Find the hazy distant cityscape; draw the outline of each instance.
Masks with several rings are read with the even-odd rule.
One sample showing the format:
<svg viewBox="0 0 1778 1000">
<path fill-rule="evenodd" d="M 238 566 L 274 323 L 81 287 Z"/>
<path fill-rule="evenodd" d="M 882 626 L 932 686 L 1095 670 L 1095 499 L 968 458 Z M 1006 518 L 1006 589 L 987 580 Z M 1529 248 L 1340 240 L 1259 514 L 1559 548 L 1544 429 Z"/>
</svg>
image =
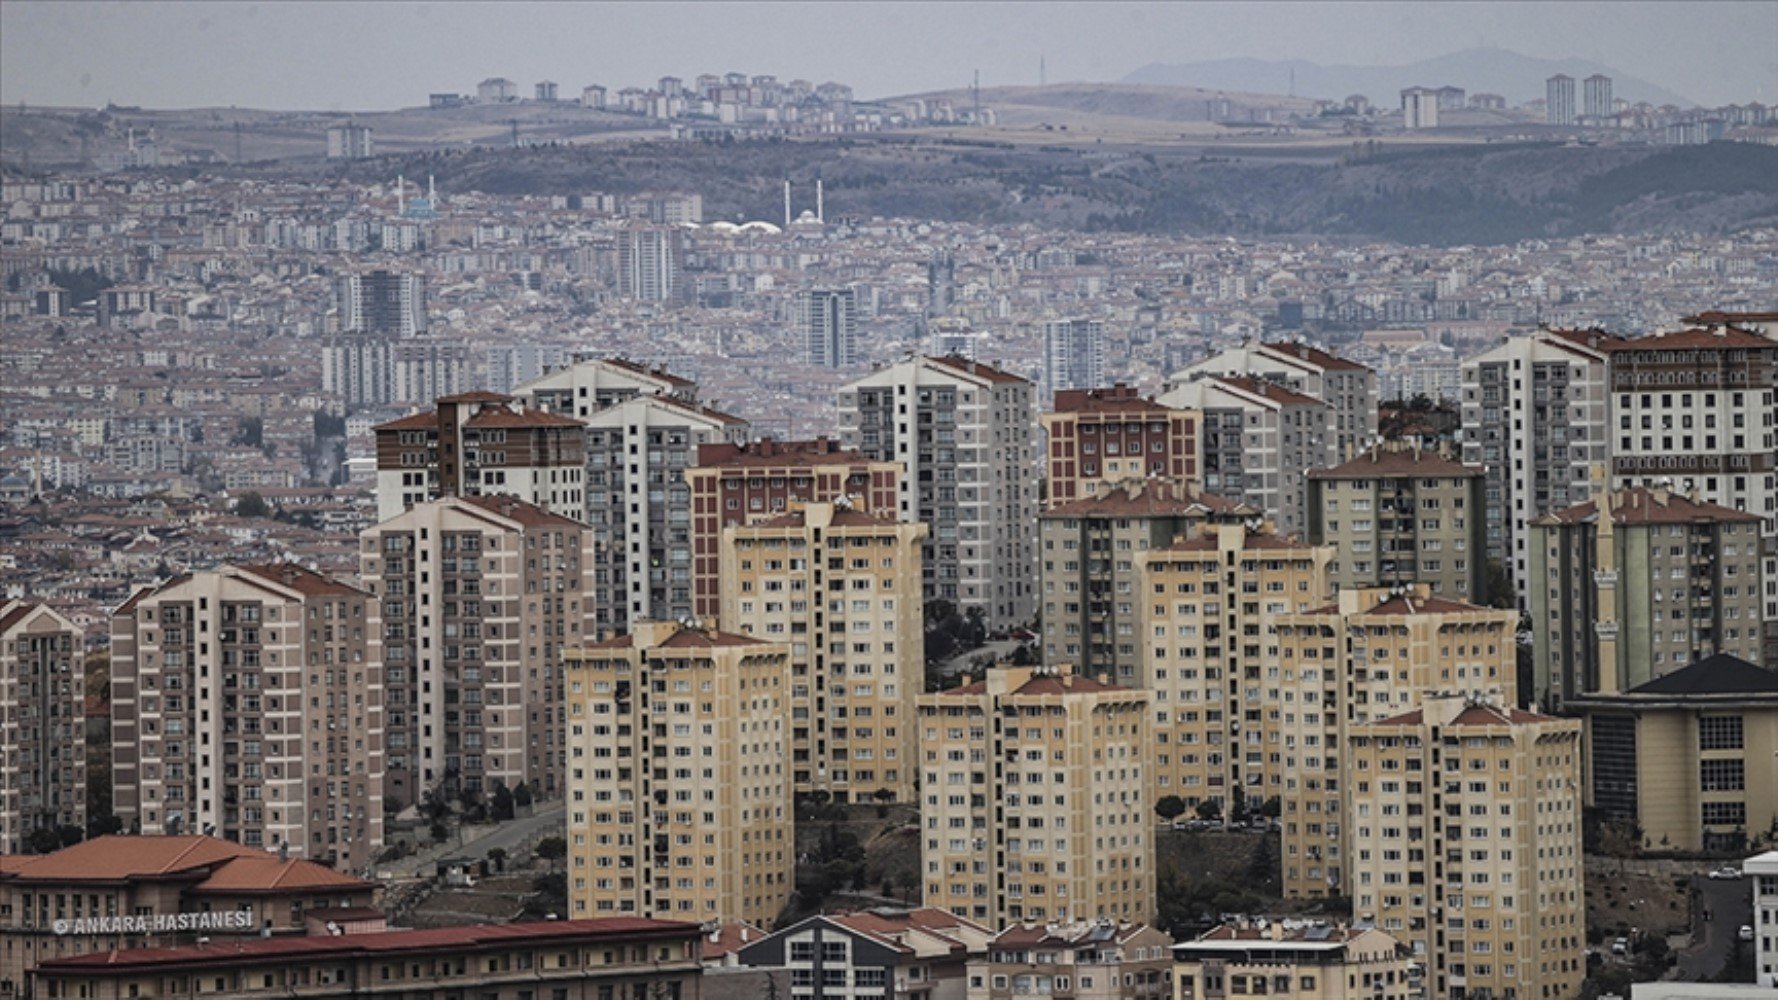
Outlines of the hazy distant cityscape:
<svg viewBox="0 0 1778 1000">
<path fill-rule="evenodd" d="M 401 109 L 293 111 L 25 101 L 55 81 L 6 76 L 0 146 L 0 998 L 283 997 L 1242 1000 L 1560 1000 L 1778 997 L 1778 149 L 1778 113 L 1758 96 L 1703 108 L 1631 58 L 1537 59 L 1486 46 L 1404 66 L 1312 64 L 1287 44 L 1277 58 L 1150 62 L 1113 84 L 1051 81 L 1051 50 L 1036 54 L 1034 86 L 953 72 L 954 88 L 883 97 L 817 71 L 637 76 L 619 59 L 580 79 L 423 74 Z M 21 4 L 6 31 L 52 41 L 55 6 Z M 164 11 L 257 33 L 226 4 Z"/>
</svg>

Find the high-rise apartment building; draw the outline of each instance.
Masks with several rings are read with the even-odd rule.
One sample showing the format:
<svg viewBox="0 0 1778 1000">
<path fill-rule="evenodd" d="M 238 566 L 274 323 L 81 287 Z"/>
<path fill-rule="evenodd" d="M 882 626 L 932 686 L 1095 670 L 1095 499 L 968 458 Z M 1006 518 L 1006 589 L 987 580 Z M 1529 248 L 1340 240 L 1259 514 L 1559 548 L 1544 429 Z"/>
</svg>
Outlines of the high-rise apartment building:
<svg viewBox="0 0 1778 1000">
<path fill-rule="evenodd" d="M 695 466 L 683 472 L 690 491 L 693 613 L 699 620 L 714 621 L 723 609 L 720 545 L 723 529 L 789 513 L 797 503 L 849 501 L 854 508 L 893 519 L 899 502 L 900 470 L 896 463 L 872 461 L 857 452 L 840 448 L 836 440 L 821 438 L 804 441 L 763 440 L 745 444 L 723 442 L 698 445 Z"/>
<path fill-rule="evenodd" d="M 1334 586 L 1339 589 L 1423 582 L 1436 594 L 1455 600 L 1485 602 L 1491 598 L 1487 591 L 1486 527 L 1484 521 L 1484 469 L 1456 463 L 1433 451 L 1408 446 L 1378 445 L 1348 462 L 1308 472 L 1308 539 L 1312 544 L 1333 546 L 1338 554 L 1330 569 Z"/>
<path fill-rule="evenodd" d="M 684 237 L 681 230 L 671 227 L 638 225 L 621 229 L 617 235 L 618 265 L 618 286 L 620 294 L 628 298 L 646 301 L 666 301 L 673 298 L 678 288 L 680 271 L 682 266 Z"/>
<path fill-rule="evenodd" d="M 1763 660 L 1778 665 L 1778 339 L 1726 325 L 1603 341 L 1611 395 L 1610 487 L 1670 485 L 1703 500 L 1761 517 L 1763 578 L 1762 615 L 1765 626 Z"/>
<path fill-rule="evenodd" d="M 750 637 L 644 620 L 630 633 L 566 652 L 569 716 L 568 901 L 575 918 L 626 915 L 767 925 L 777 917 L 792 891 L 795 854 L 789 746 L 789 676 L 788 647 Z"/>
<path fill-rule="evenodd" d="M 802 292 L 797 300 L 798 312 L 804 336 L 806 360 L 811 365 L 837 369 L 856 364 L 860 357 L 857 342 L 857 291 L 851 288 L 837 289 L 815 289 Z"/>
<path fill-rule="evenodd" d="M 956 302 L 956 267 L 954 255 L 950 250 L 940 249 L 933 251 L 929 258 L 927 267 L 928 289 L 927 316 L 931 318 L 941 317 L 949 314 Z"/>
<path fill-rule="evenodd" d="M 233 567 L 185 575 L 139 592 L 113 614 L 111 626 L 112 737 L 114 812 L 125 825 L 146 834 L 212 834 L 252 847 L 279 849 L 346 870 L 364 870 L 383 846 L 384 719 L 380 606 L 374 595 L 292 564 Z"/>
<path fill-rule="evenodd" d="M 6 749 L 0 756 L 0 854 L 26 854 L 32 833 L 68 826 L 86 830 L 85 644 L 82 629 L 50 607 L 33 601 L 0 599 L 0 746 Z"/>
<path fill-rule="evenodd" d="M 1331 408 L 1320 400 L 1271 381 L 1244 376 L 1203 378 L 1179 384 L 1158 399 L 1166 405 L 1202 413 L 1202 487 L 1227 499 L 1251 504 L 1265 511 L 1283 533 L 1301 535 L 1308 527 L 1306 470 L 1334 465 L 1336 451 Z"/>
<path fill-rule="evenodd" d="M 1103 919 L 1133 921 L 1151 918 L 1155 907 L 1153 820 L 1149 786 L 1150 693 L 1090 679 L 1062 668 L 1003 667 L 989 670 L 983 680 L 918 698 L 922 854 L 924 902 L 993 926 Z"/>
<path fill-rule="evenodd" d="M 378 515 L 384 521 L 413 505 L 444 497 L 495 495 L 513 496 L 571 518 L 585 516 L 586 430 L 578 419 L 519 406 L 510 395 L 479 391 L 438 398 L 436 408 L 375 426 Z"/>
<path fill-rule="evenodd" d="M 981 363 L 954 357 L 921 357 L 880 369 L 843 387 L 839 395 L 843 444 L 873 459 L 902 464 L 901 519 L 922 521 L 931 528 L 924 555 L 925 600 L 945 600 L 961 608 L 980 607 L 992 628 L 1027 623 L 1035 613 L 1035 536 L 1038 468 L 1033 439 L 1033 386 L 1026 380 Z"/>
<path fill-rule="evenodd" d="M 1279 341 L 1231 348 L 1171 375 L 1165 387 L 1168 391 L 1191 379 L 1228 375 L 1243 375 L 1278 384 L 1325 402 L 1332 410 L 1330 429 L 1334 440 L 1335 461 L 1347 460 L 1378 439 L 1379 382 L 1375 370 L 1304 343 Z"/>
<path fill-rule="evenodd" d="M 1437 128 L 1439 124 L 1440 96 L 1438 88 L 1412 87 L 1400 91 L 1403 128 L 1410 130 Z"/>
<path fill-rule="evenodd" d="M 552 413 L 585 421 L 596 413 L 641 395 L 659 395 L 694 404 L 698 401 L 696 383 L 659 368 L 653 368 L 616 357 L 602 358 L 577 354 L 572 364 L 544 374 L 518 387 L 514 393 L 529 406 Z"/>
<path fill-rule="evenodd" d="M 472 496 L 419 504 L 363 532 L 360 542 L 361 577 L 369 591 L 382 601 L 386 798 L 402 808 L 418 803 L 431 790 L 452 798 L 466 788 L 490 795 L 497 784 L 513 790 L 524 783 L 540 796 L 560 795 L 564 747 L 561 651 L 593 638 L 594 571 L 599 559 L 588 527 L 512 497 Z"/>
<path fill-rule="evenodd" d="M 1594 491 L 1594 468 L 1606 461 L 1609 398 L 1604 343 L 1609 334 L 1542 329 L 1528 336 L 1512 337 L 1500 346 L 1462 362 L 1462 461 L 1485 470 L 1484 497 L 1488 559 L 1498 560 L 1512 582 L 1520 609 L 1528 609 L 1529 524 L 1542 516 L 1590 499 Z"/>
<path fill-rule="evenodd" d="M 693 504 L 686 473 L 696 462 L 699 447 L 708 444 L 744 444 L 751 434 L 747 421 L 673 396 L 641 394 L 587 417 L 585 520 L 593 529 L 596 542 L 611 554 L 597 579 L 596 615 L 600 634 L 607 636 L 630 629 L 631 623 L 647 619 L 682 620 L 696 615 L 693 587 Z"/>
<path fill-rule="evenodd" d="M 916 775 L 914 708 L 924 682 L 924 631 L 919 568 L 926 526 L 859 509 L 845 502 L 795 503 L 787 512 L 721 530 L 721 619 L 728 628 L 789 647 L 790 783 L 796 795 L 823 794 L 837 802 L 912 801 Z"/>
<path fill-rule="evenodd" d="M 1088 389 L 1101 385 L 1104 380 L 1104 332 L 1102 320 L 1074 318 L 1044 322 L 1044 393 L 1050 396 L 1067 389 Z"/>
<path fill-rule="evenodd" d="M 322 383 L 324 391 L 340 395 L 349 410 L 399 404 L 413 405 L 460 393 L 467 390 L 471 372 L 469 345 L 461 341 L 431 337 L 408 339 L 338 335 L 325 338 L 322 347 Z"/>
<path fill-rule="evenodd" d="M 1484 608 L 1433 595 L 1425 584 L 1408 587 L 1340 589 L 1333 604 L 1305 612 L 1274 615 L 1269 623 L 1278 652 L 1264 668 L 1260 728 L 1265 751 L 1263 777 L 1249 797 L 1279 798 L 1283 889 L 1288 898 L 1348 895 L 1350 818 L 1344 814 L 1343 797 L 1352 778 L 1345 749 L 1355 727 L 1413 709 L 1432 691 L 1488 692 L 1510 706 L 1516 699 L 1517 611 Z"/>
<path fill-rule="evenodd" d="M 1141 396 L 1134 388 L 1122 384 L 1107 388 L 1065 390 L 1055 393 L 1054 410 L 1039 417 L 1046 437 L 1045 499 L 1050 506 L 1088 497 L 1132 478 L 1161 478 L 1183 483 L 1198 480 L 1200 457 L 1198 429 L 1202 414 L 1166 406 Z"/>
<path fill-rule="evenodd" d="M 1722 651 L 1757 663 L 1762 657 L 1762 566 L 1759 516 L 1678 494 L 1663 486 L 1612 491 L 1605 511 L 1596 499 L 1541 518 L 1533 524 L 1530 581 L 1536 700 L 1553 708 L 1585 694 L 1622 692 Z"/>
<path fill-rule="evenodd" d="M 426 275 L 421 273 L 379 269 L 356 270 L 340 275 L 335 282 L 338 332 L 388 337 L 411 338 L 424 333 L 428 326 Z"/>
<path fill-rule="evenodd" d="M 1355 729 L 1346 752 L 1354 913 L 1411 945 L 1417 959 L 1425 963 L 1428 997 L 1514 996 L 1552 1000 L 1576 996 L 1586 974 L 1580 770 L 1580 723 L 1523 711 L 1481 698 L 1451 696 L 1425 699 L 1420 708 Z"/>
<path fill-rule="evenodd" d="M 1745 849 L 1750 834 L 1769 829 L 1778 819 L 1778 674 L 1726 653 L 1719 653 L 1621 692 L 1577 695 L 1562 706 L 1584 721 L 1586 803 L 1601 821 L 1639 832 L 1644 846 L 1681 852 L 1730 852 Z"/>
<path fill-rule="evenodd" d="M 348 122 L 343 124 L 331 126 L 327 129 L 327 159 L 366 159 L 373 155 L 372 129 L 354 122 Z"/>
<path fill-rule="evenodd" d="M 1613 88 L 1612 78 L 1601 74 L 1593 74 L 1583 80 L 1583 114 L 1596 124 L 1614 115 Z"/>
<path fill-rule="evenodd" d="M 1576 125 L 1576 98 L 1575 79 L 1565 74 L 1558 74 L 1547 79 L 1546 84 L 1546 123 L 1552 125 Z"/>
<path fill-rule="evenodd" d="M 1188 481 L 1135 479 L 1088 497 L 1050 506 L 1039 518 L 1042 647 L 1044 663 L 1073 663 L 1079 672 L 1092 676 L 1110 674 L 1118 684 L 1136 685 L 1143 639 L 1138 632 L 1138 607 L 1145 598 L 1140 586 L 1141 561 L 1145 553 L 1197 535 L 1205 524 L 1216 523 L 1240 524 L 1261 518 L 1259 510 L 1195 490 Z"/>
<path fill-rule="evenodd" d="M 1327 569 L 1333 551 L 1242 525 L 1217 525 L 1196 536 L 1139 556 L 1138 637 L 1147 645 L 1139 658 L 1139 686 L 1150 695 L 1155 733 L 1150 802 L 1175 794 L 1192 806 L 1205 801 L 1217 802 L 1227 816 L 1241 802 L 1257 807 L 1266 790 L 1268 755 L 1281 751 L 1265 746 L 1265 695 L 1278 641 L 1272 630 L 1275 617 L 1324 606 L 1330 595 Z"/>
</svg>

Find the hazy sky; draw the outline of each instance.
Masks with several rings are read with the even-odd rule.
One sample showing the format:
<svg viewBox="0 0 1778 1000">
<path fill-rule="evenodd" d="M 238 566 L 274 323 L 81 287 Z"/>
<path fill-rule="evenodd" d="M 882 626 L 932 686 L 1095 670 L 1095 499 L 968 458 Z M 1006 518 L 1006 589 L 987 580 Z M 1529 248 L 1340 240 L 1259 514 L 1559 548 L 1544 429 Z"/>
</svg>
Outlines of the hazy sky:
<svg viewBox="0 0 1778 1000">
<path fill-rule="evenodd" d="M 110 102 L 155 107 L 233 105 L 257 107 L 370 110 L 422 104 L 431 91 L 470 93 L 484 76 L 509 76 L 528 94 L 531 83 L 549 77 L 572 97 L 586 84 L 643 85 L 661 76 L 734 71 L 847 82 L 867 98 L 966 85 L 977 67 L 984 85 L 1036 83 L 1039 55 L 1047 58 L 1048 80 L 1113 81 L 1144 64 L 1244 56 L 1365 65 L 1400 64 L 1484 43 L 1536 56 L 1589 58 L 1709 104 L 1778 99 L 1778 0 L 1581 3 L 1534 2 L 1236 3 L 753 3 L 230 2 L 218 0 L 190 3 L 7 0 L 0 4 L 0 101 L 96 106 Z"/>
</svg>

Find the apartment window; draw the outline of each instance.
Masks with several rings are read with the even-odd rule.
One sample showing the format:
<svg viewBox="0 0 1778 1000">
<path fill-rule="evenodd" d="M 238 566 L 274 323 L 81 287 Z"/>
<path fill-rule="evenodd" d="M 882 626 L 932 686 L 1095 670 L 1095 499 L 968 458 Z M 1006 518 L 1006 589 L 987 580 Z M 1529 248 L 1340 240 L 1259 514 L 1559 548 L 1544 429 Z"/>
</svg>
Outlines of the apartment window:
<svg viewBox="0 0 1778 1000">
<path fill-rule="evenodd" d="M 1707 759 L 1700 762 L 1700 786 L 1703 791 L 1739 791 L 1745 788 L 1744 763 L 1743 759 Z"/>
<path fill-rule="evenodd" d="M 1739 716 L 1701 716 L 1699 720 L 1699 749 L 1703 751 L 1718 750 L 1740 750 L 1744 748 L 1743 718 Z"/>
</svg>

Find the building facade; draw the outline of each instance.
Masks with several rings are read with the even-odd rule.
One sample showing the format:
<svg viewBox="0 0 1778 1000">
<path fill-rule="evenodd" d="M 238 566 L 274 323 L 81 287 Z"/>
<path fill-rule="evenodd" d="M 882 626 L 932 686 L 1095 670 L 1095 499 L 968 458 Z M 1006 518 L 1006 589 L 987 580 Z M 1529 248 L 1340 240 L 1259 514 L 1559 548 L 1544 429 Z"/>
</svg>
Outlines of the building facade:
<svg viewBox="0 0 1778 1000">
<path fill-rule="evenodd" d="M 137 593 L 113 614 L 111 626 L 112 740 L 114 812 L 127 828 L 146 834 L 211 833 L 250 847 L 275 849 L 349 870 L 365 870 L 383 845 L 384 719 L 380 604 L 372 594 L 291 564 L 232 567 L 186 575 Z"/>
<path fill-rule="evenodd" d="M 797 304 L 804 336 L 806 359 L 809 364 L 834 369 L 851 366 L 859 361 L 861 356 L 857 342 L 857 293 L 854 288 L 807 290 L 799 295 Z"/>
<path fill-rule="evenodd" d="M 1044 393 L 1051 397 L 1064 390 L 1093 388 L 1103 384 L 1105 352 L 1103 321 L 1083 318 L 1046 321 L 1043 326 L 1044 346 Z"/>
<path fill-rule="evenodd" d="M 312 918 L 324 924 L 336 914 L 368 913 L 378 886 L 311 861 L 286 857 L 208 836 L 111 835 L 98 837 L 44 856 L 10 859 L 0 870 L 0 997 L 75 997 L 86 984 L 88 997 L 165 996 L 177 992 L 157 979 L 152 988 L 131 994 L 126 984 L 113 993 L 92 983 L 61 984 L 47 970 L 67 962 L 105 963 L 115 951 L 176 948 L 218 938 L 217 952 L 266 937 L 285 940 L 305 933 Z"/>
<path fill-rule="evenodd" d="M 579 518 L 585 514 L 586 430 L 580 420 L 520 406 L 510 395 L 479 391 L 438 398 L 436 408 L 375 426 L 378 516 L 383 521 L 416 504 L 447 497 L 502 495 L 516 497 L 566 517 Z"/>
<path fill-rule="evenodd" d="M 1197 536 L 1149 551 L 1139 558 L 1139 637 L 1147 645 L 1139 659 L 1138 686 L 1149 693 L 1153 722 L 1150 804 L 1174 794 L 1190 807 L 1213 801 L 1227 816 L 1242 804 L 1261 805 L 1267 788 L 1268 756 L 1281 751 L 1265 747 L 1263 688 L 1268 667 L 1261 657 L 1277 648 L 1271 620 L 1283 614 L 1306 612 L 1324 605 L 1330 596 L 1327 568 L 1333 551 L 1241 525 L 1217 525 Z"/>
<path fill-rule="evenodd" d="M 923 907 L 910 910 L 876 909 L 815 915 L 739 949 L 738 963 L 756 968 L 788 971 L 788 1000 L 934 1000 L 961 995 L 966 962 L 980 955 L 992 930 L 942 909 Z"/>
<path fill-rule="evenodd" d="M 1426 964 L 1426 995 L 1443 999 L 1487 995 L 1558 1000 L 1576 995 L 1586 974 L 1580 723 L 1509 708 L 1484 698 L 1449 696 L 1425 699 L 1419 709 L 1357 728 L 1349 743 L 1348 811 L 1352 825 L 1353 913 L 1410 945 L 1416 960 Z"/>
<path fill-rule="evenodd" d="M 1211 376 L 1242 375 L 1278 384 L 1325 402 L 1332 410 L 1331 425 L 1336 463 L 1350 458 L 1379 438 L 1379 385 L 1377 373 L 1368 367 L 1302 342 L 1279 341 L 1256 346 L 1244 345 L 1226 350 L 1172 375 L 1166 385 L 1167 392 L 1190 380 Z"/>
<path fill-rule="evenodd" d="M 662 622 L 636 622 L 631 633 L 567 651 L 569 719 L 568 797 L 568 900 L 573 917 L 664 915 L 696 920 L 769 925 L 784 907 L 792 890 L 795 853 L 790 757 L 789 648 L 754 638 Z"/>
<path fill-rule="evenodd" d="M 1575 80 L 1565 74 L 1558 74 L 1547 79 L 1546 84 L 1546 124 L 1567 126 L 1576 124 L 1576 95 Z"/>
<path fill-rule="evenodd" d="M 1602 820 L 1639 829 L 1644 849 L 1687 851 L 1734 851 L 1744 849 L 1750 837 L 1778 824 L 1778 674 L 1721 652 L 1621 692 L 1582 694 L 1564 703 L 1564 708 L 1581 716 L 1585 725 L 1586 802 Z"/>
<path fill-rule="evenodd" d="M 900 496 L 900 469 L 895 463 L 868 460 L 858 452 L 840 448 L 836 440 L 822 438 L 805 441 L 763 440 L 745 444 L 721 442 L 698 445 L 695 466 L 683 472 L 691 497 L 692 524 L 691 541 L 694 616 L 713 622 L 722 611 L 720 544 L 724 529 L 786 514 L 798 503 L 848 502 L 853 509 L 894 516 Z"/>
<path fill-rule="evenodd" d="M 919 586 L 924 524 L 899 522 L 839 502 L 800 504 L 775 517 L 724 529 L 720 541 L 723 586 L 721 620 L 729 627 L 758 638 L 786 644 L 790 652 L 790 781 L 796 795 L 823 794 L 835 802 L 912 801 L 916 772 L 914 706 L 924 682 L 924 628 Z"/>
<path fill-rule="evenodd" d="M 696 923 L 616 918 L 349 934 L 301 941 L 279 939 L 245 942 L 225 950 L 201 945 L 55 960 L 42 964 L 32 979 L 42 995 L 114 1000 L 210 992 L 234 998 L 342 997 L 475 996 L 483 1000 L 540 1000 L 544 997 L 699 999 L 705 995 L 699 958 L 700 938 Z"/>
<path fill-rule="evenodd" d="M 1416 1000 L 1424 996 L 1420 967 L 1399 940 L 1373 927 L 1278 922 L 1265 919 L 1224 924 L 1196 939 L 1174 946 L 1173 1000 L 1209 1000 L 1225 996 L 1274 995 L 1294 1000 Z"/>
<path fill-rule="evenodd" d="M 918 698 L 923 886 L 925 903 L 996 927 L 1025 921 L 1146 920 L 1154 913 L 1155 895 L 1152 801 L 1149 794 L 1150 694 L 1077 675 L 1064 668 L 1005 667 L 988 670 L 986 679 Z"/>
<path fill-rule="evenodd" d="M 1119 385 L 1108 388 L 1069 389 L 1055 393 L 1054 410 L 1039 417 L 1046 439 L 1044 500 L 1051 506 L 1087 497 L 1131 479 L 1162 478 L 1183 482 L 1198 482 L 1200 469 L 1199 426 L 1202 414 L 1168 407 L 1142 397 L 1132 386 Z"/>
<path fill-rule="evenodd" d="M 86 776 L 87 769 L 85 644 L 82 629 L 50 607 L 33 601 L 0 599 L 0 747 L 7 748 L 0 756 L 0 854 L 26 854 L 32 833 L 72 826 L 85 832 L 87 821 Z"/>
<path fill-rule="evenodd" d="M 1462 362 L 1462 462 L 1485 469 L 1484 495 L 1488 558 L 1498 561 L 1513 584 L 1520 610 L 1529 609 L 1529 524 L 1542 516 L 1588 500 L 1596 490 L 1594 469 L 1606 461 L 1609 396 L 1603 343 L 1610 336 L 1594 331 L 1581 333 L 1544 329 L 1523 337 L 1512 337 L 1500 346 Z"/>
<path fill-rule="evenodd" d="M 873 459 L 902 465 L 901 519 L 926 522 L 930 530 L 924 560 L 926 602 L 944 600 L 960 608 L 980 607 L 992 628 L 1028 623 L 1036 612 L 1035 557 L 1038 465 L 1034 449 L 1033 388 L 1028 381 L 984 364 L 953 357 L 911 359 L 876 371 L 843 387 L 839 396 L 843 444 Z"/>
<path fill-rule="evenodd" d="M 385 706 L 385 798 L 398 809 L 416 805 L 431 790 L 452 798 L 465 789 L 490 795 L 498 785 L 514 790 L 522 783 L 544 798 L 560 796 L 566 740 L 561 651 L 594 638 L 594 576 L 599 558 L 587 526 L 510 497 L 462 497 L 420 504 L 363 532 L 360 539 L 360 577 L 382 605 Z"/>
<path fill-rule="evenodd" d="M 1172 937 L 1143 923 L 1105 920 L 1042 924 L 1021 924 L 1005 928 L 988 942 L 985 954 L 969 963 L 967 1000 L 1004 1000 L 1026 996 L 1065 996 L 1081 1000 L 1133 1000 L 1166 997 L 1170 994 Z"/>
<path fill-rule="evenodd" d="M 1610 491 L 1604 511 L 1596 499 L 1541 518 L 1532 526 L 1531 597 L 1536 695 L 1538 703 L 1554 707 L 1586 694 L 1622 692 L 1720 651 L 1756 662 L 1762 658 L 1762 547 L 1759 516 L 1686 497 L 1663 486 Z"/>
<path fill-rule="evenodd" d="M 1081 499 L 1051 505 L 1039 518 L 1042 654 L 1046 664 L 1071 663 L 1087 675 L 1111 674 L 1121 685 L 1137 684 L 1142 640 L 1138 632 L 1138 605 L 1145 599 L 1140 590 L 1140 560 L 1145 552 L 1196 536 L 1206 523 L 1241 524 L 1261 517 L 1259 510 L 1197 491 L 1187 481 L 1134 479 Z"/>
<path fill-rule="evenodd" d="M 1283 892 L 1289 899 L 1349 895 L 1351 818 L 1345 812 L 1345 797 L 1352 776 L 1344 751 L 1357 727 L 1411 710 L 1436 691 L 1482 692 L 1510 705 L 1516 702 L 1517 612 L 1480 607 L 1432 595 L 1424 583 L 1410 587 L 1341 589 L 1333 604 L 1304 613 L 1273 616 L 1270 629 L 1278 646 L 1277 667 L 1266 666 L 1260 727 L 1266 754 L 1258 794 L 1279 799 Z"/>
<path fill-rule="evenodd" d="M 423 273 L 376 268 L 350 271 L 339 276 L 335 283 L 335 300 L 339 333 L 398 338 L 412 338 L 425 333 L 428 327 L 427 280 Z"/>
<path fill-rule="evenodd" d="M 1378 445 L 1346 463 L 1308 472 L 1308 539 L 1312 544 L 1333 546 L 1338 554 L 1330 568 L 1335 588 L 1371 587 L 1423 582 L 1436 594 L 1457 601 L 1487 602 L 1486 526 L 1484 520 L 1484 469 L 1459 464 L 1429 450 Z"/>
<path fill-rule="evenodd" d="M 1276 521 L 1279 531 L 1298 536 L 1307 530 L 1307 482 L 1303 471 L 1333 465 L 1336 449 L 1332 409 L 1320 400 L 1271 381 L 1245 376 L 1194 378 L 1159 396 L 1161 404 L 1202 412 L 1202 487 L 1218 495 L 1258 507 Z"/>
<path fill-rule="evenodd" d="M 618 293 L 627 298 L 645 301 L 667 301 L 673 298 L 678 290 L 684 251 L 684 238 L 681 230 L 663 226 L 631 226 L 617 233 L 618 279 Z"/>
</svg>

